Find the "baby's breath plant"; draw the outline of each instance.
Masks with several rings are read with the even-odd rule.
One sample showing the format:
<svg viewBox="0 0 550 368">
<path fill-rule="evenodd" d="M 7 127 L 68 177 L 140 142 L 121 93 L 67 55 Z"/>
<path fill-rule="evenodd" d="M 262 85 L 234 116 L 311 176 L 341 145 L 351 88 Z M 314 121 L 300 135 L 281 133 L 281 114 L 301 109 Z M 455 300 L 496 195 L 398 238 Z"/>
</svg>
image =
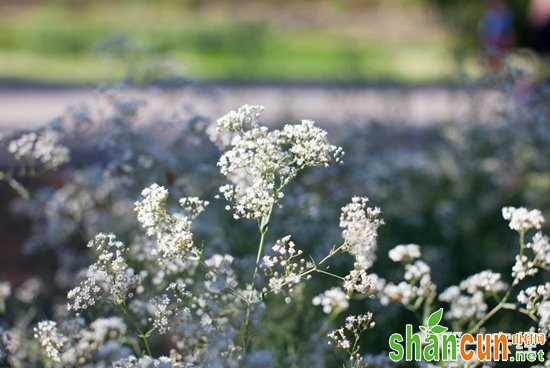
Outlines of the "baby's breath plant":
<svg viewBox="0 0 550 368">
<path fill-rule="evenodd" d="M 56 128 L 54 124 L 39 130 L 23 133 L 17 133 L 10 137 L 0 135 L 0 145 L 5 145 L 8 152 L 18 164 L 16 168 L 4 171 L 0 171 L 0 180 L 5 182 L 20 195 L 27 198 L 31 195 L 28 190 L 21 182 L 21 178 L 28 176 L 37 176 L 37 171 L 56 170 L 70 160 L 69 153 L 69 149 L 62 143 L 62 136 Z"/>
<path fill-rule="evenodd" d="M 432 312 L 444 306 L 442 324 L 457 331 L 476 333 L 503 330 L 510 324 L 549 333 L 548 237 L 544 232 L 544 218 L 548 209 L 548 151 L 547 106 L 537 101 L 508 103 L 503 118 L 490 124 L 452 125 L 422 130 L 371 124 L 351 125 L 330 135 L 310 120 L 270 128 L 259 123 L 263 107 L 246 105 L 213 122 L 195 112 L 170 114 L 166 120 L 144 125 L 142 109 L 146 102 L 127 99 L 118 91 L 104 93 L 105 110 L 74 108 L 48 129 L 7 135 L 3 141 L 29 174 L 33 167 L 59 170 L 59 179 L 29 192 L 31 198 L 14 202 L 11 209 L 29 218 L 32 229 L 24 250 L 51 262 L 50 278 L 30 279 L 20 285 L 0 281 L 0 364 L 16 367 L 108 367 L 316 367 L 411 366 L 388 361 L 385 334 L 415 317 L 424 326 Z M 501 212 L 520 241 L 514 246 L 497 213 Z M 369 193 L 370 201 L 384 208 L 370 207 L 367 199 L 351 193 Z M 540 206 L 541 211 L 517 207 L 521 203 Z M 346 165 L 339 165 L 344 151 L 332 142 L 346 147 Z M 455 362 L 452 367 L 482 366 Z M 71 165 L 58 165 L 70 157 Z"/>
<path fill-rule="evenodd" d="M 399 303 L 417 314 L 420 323 L 427 325 L 429 315 L 437 309 L 437 300 L 446 304 L 448 308 L 444 315 L 453 330 L 474 334 L 490 331 L 490 322 L 500 312 L 508 310 L 527 316 L 533 323 L 537 330 L 547 336 L 550 328 L 549 313 L 550 284 L 546 282 L 542 284 L 531 286 L 525 280 L 545 271 L 545 279 L 548 279 L 549 266 L 546 260 L 550 251 L 550 244 L 546 235 L 539 231 L 532 237 L 532 242 L 526 242 L 526 237 L 530 231 L 540 229 L 545 220 L 539 210 L 529 210 L 525 208 L 505 207 L 501 210 L 503 218 L 509 221 L 509 227 L 518 233 L 519 243 L 515 263 L 510 272 L 510 282 L 506 282 L 501 274 L 488 270 L 482 271 L 466 278 L 457 285 L 450 286 L 438 295 L 436 286 L 430 279 L 430 267 L 419 259 L 421 255 L 419 247 L 413 244 L 397 246 L 389 251 L 389 256 L 393 261 L 402 262 L 405 266 L 404 280 L 397 285 L 383 280 L 379 281 L 384 287 L 379 289 L 377 295 L 383 304 Z M 478 366 L 482 363 L 471 363 L 462 366 Z"/>
<path fill-rule="evenodd" d="M 231 183 L 220 186 L 220 190 L 236 220 L 242 218 L 255 220 L 258 230 L 257 259 L 248 273 L 241 271 L 230 254 L 212 254 L 207 244 L 196 244 L 192 232 L 192 223 L 209 203 L 196 197 L 185 197 L 179 200 L 183 212 L 169 212 L 169 191 L 155 182 L 142 191 L 142 199 L 135 203 L 134 210 L 145 234 L 135 233 L 127 243 L 119 241 L 114 234 L 97 234 L 88 246 L 96 252 L 94 263 L 82 271 L 80 284 L 69 291 L 67 308 L 76 324 L 58 326 L 58 321 L 43 321 L 36 326 L 35 332 L 49 361 L 63 365 L 78 365 L 109 360 L 112 364 L 121 366 L 146 364 L 144 359 L 151 359 L 155 364 L 165 362 L 172 365 L 229 366 L 253 365 L 258 356 L 256 348 L 262 316 L 269 313 L 268 295 L 283 294 L 285 303 L 290 304 L 303 283 L 315 274 L 329 276 L 341 282 L 346 293 L 340 292 L 341 301 L 332 310 L 332 319 L 347 308 L 349 298 L 355 294 L 370 295 L 375 288 L 367 272 L 374 260 L 377 230 L 383 222 L 379 218 L 381 210 L 366 207 L 367 199 L 356 197 L 342 209 L 340 225 L 343 229 L 343 244 L 334 247 L 319 260 L 305 254 L 287 235 L 272 245 L 272 255 L 266 254 L 264 248 L 274 207 L 284 196 L 284 189 L 301 171 L 314 166 L 326 166 L 333 162 L 340 162 L 343 150 L 328 143 L 325 132 L 309 121 L 271 131 L 257 122 L 261 107 L 246 106 L 218 120 L 214 139 L 231 138 L 221 147 L 226 149 L 218 163 L 221 172 Z M 100 322 L 91 318 L 99 313 L 107 313 L 112 319 L 123 323 L 110 338 L 99 336 L 85 350 L 82 340 L 88 325 L 93 329 Z M 353 335 L 354 343 L 346 351 L 351 355 L 353 367 L 361 363 L 358 343 L 362 333 L 373 326 L 371 314 L 347 318 L 346 329 Z M 329 261 L 338 254 L 349 254 L 354 260 L 354 268 L 346 275 L 340 276 L 330 270 Z M 107 359 L 97 352 L 106 350 L 112 338 L 121 344 L 127 356 L 115 361 L 112 355 Z M 170 336 L 172 351 L 169 358 L 158 357 L 154 352 L 161 344 L 160 336 Z"/>
</svg>

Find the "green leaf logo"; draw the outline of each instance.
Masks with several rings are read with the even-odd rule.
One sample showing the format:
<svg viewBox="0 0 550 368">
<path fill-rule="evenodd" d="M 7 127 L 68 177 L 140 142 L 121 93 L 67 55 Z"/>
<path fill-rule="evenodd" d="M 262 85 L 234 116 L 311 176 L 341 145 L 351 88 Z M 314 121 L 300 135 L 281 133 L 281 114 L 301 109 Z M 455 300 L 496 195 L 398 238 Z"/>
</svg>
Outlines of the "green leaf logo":
<svg viewBox="0 0 550 368">
<path fill-rule="evenodd" d="M 439 309 L 430 315 L 427 322 L 427 326 L 419 326 L 420 330 L 426 333 L 426 337 L 428 337 L 432 334 L 439 334 L 444 332 L 448 330 L 448 328 L 440 325 L 439 324 L 442 318 L 443 312 L 443 308 Z"/>
</svg>

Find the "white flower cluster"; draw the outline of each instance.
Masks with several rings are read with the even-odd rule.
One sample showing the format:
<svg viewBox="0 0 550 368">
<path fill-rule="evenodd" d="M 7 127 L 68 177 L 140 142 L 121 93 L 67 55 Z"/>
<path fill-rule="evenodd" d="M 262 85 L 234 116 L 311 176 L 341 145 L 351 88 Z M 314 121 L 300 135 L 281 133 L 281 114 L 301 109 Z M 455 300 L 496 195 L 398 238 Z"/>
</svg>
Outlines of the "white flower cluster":
<svg viewBox="0 0 550 368">
<path fill-rule="evenodd" d="M 355 316 L 351 315 L 346 317 L 345 323 L 344 327 L 334 330 L 328 334 L 329 338 L 336 342 L 336 346 L 343 349 L 349 349 L 352 347 L 352 343 L 349 338 L 349 333 L 355 336 L 370 328 L 374 327 L 374 323 L 372 320 L 372 314 L 370 312 L 364 315 Z"/>
<path fill-rule="evenodd" d="M 349 296 L 354 292 L 365 295 L 370 295 L 375 289 L 376 285 L 373 279 L 367 273 L 366 269 L 362 268 L 358 268 L 351 270 L 349 274 L 344 277 L 343 287 L 347 292 Z"/>
<path fill-rule="evenodd" d="M 488 309 L 483 292 L 478 290 L 471 294 L 464 294 L 458 286 L 451 286 L 439 295 L 439 300 L 450 304 L 450 309 L 445 313 L 445 317 L 450 320 L 454 320 L 466 323 L 474 319 L 480 319 L 484 316 Z"/>
<path fill-rule="evenodd" d="M 498 273 L 488 270 L 486 270 L 473 275 L 472 275 L 460 283 L 459 288 L 471 294 L 473 294 L 478 291 L 491 294 L 496 294 L 507 290 L 510 286 L 501 280 L 502 276 Z"/>
<path fill-rule="evenodd" d="M 55 362 L 60 363 L 64 366 L 80 366 L 85 362 L 93 361 L 93 355 L 106 346 L 106 342 L 111 341 L 114 349 L 124 351 L 118 340 L 123 339 L 126 335 L 127 327 L 121 318 L 117 317 L 111 317 L 107 318 L 99 318 L 94 320 L 87 329 L 81 319 L 65 321 L 60 328 L 55 321 L 43 321 L 38 323 L 34 330 L 35 334 L 35 338 L 39 341 L 46 356 Z"/>
<path fill-rule="evenodd" d="M 250 105 L 246 104 L 235 110 L 229 112 L 221 118 L 217 120 L 217 124 L 213 125 L 208 128 L 208 132 L 211 140 L 218 145 L 219 149 L 224 149 L 231 145 L 232 139 L 244 131 L 255 129 L 259 127 L 258 120 L 263 110 L 264 110 L 264 106 L 258 105 Z"/>
<path fill-rule="evenodd" d="M 550 283 L 547 282 L 543 285 L 533 286 L 529 287 L 518 294 L 517 299 L 519 303 L 524 304 L 528 311 L 537 315 L 539 319 L 539 329 L 543 332 L 547 334 L 550 332 Z"/>
<path fill-rule="evenodd" d="M 196 197 L 184 197 L 179 200 L 180 205 L 189 216 L 192 220 L 193 219 L 197 218 L 205 209 L 209 204 L 209 201 L 204 201 Z"/>
<path fill-rule="evenodd" d="M 315 166 L 328 166 L 331 161 L 339 162 L 343 152 L 340 148 L 329 144 L 324 130 L 316 127 L 312 121 L 304 120 L 298 125 L 287 125 L 281 130 L 270 131 L 256 122 L 263 107 L 245 105 L 236 111 L 232 111 L 218 120 L 216 129 L 218 140 L 222 147 L 231 147 L 220 158 L 218 164 L 221 173 L 227 177 L 230 183 L 219 188 L 223 198 L 234 204 L 234 218 L 242 218 L 259 219 L 269 214 L 274 204 L 283 197 L 282 188 L 292 180 L 300 170 Z"/>
<path fill-rule="evenodd" d="M 420 258 L 421 254 L 420 247 L 415 244 L 408 244 L 406 245 L 398 245 L 392 249 L 388 253 L 389 257 L 392 261 L 397 262 L 409 263 L 416 259 Z"/>
<path fill-rule="evenodd" d="M 312 300 L 313 305 L 321 305 L 325 314 L 330 314 L 334 311 L 340 312 L 347 309 L 349 305 L 348 296 L 338 287 L 334 287 L 327 290 L 322 293 L 322 294 L 315 296 Z"/>
<path fill-rule="evenodd" d="M 471 276 L 464 280 L 457 286 L 450 286 L 444 292 L 439 295 L 439 300 L 450 304 L 450 309 L 444 316 L 450 320 L 455 320 L 465 323 L 470 320 L 475 319 L 480 319 L 484 316 L 488 309 L 485 299 L 486 295 L 494 295 L 506 291 L 509 286 L 501 280 L 501 274 L 493 272 L 489 270 L 485 270 Z"/>
<path fill-rule="evenodd" d="M 494 295 L 506 291 L 509 286 L 501 280 L 501 274 L 486 270 L 473 275 L 464 280 L 457 286 L 451 286 L 439 295 L 439 299 L 450 304 L 450 309 L 445 315 L 447 319 L 465 322 L 474 319 L 481 319 L 487 311 L 488 307 L 485 301 L 486 295 Z"/>
<path fill-rule="evenodd" d="M 526 248 L 533 250 L 534 256 L 533 262 L 535 266 L 546 270 L 550 270 L 550 241 L 549 237 L 541 232 L 537 232 L 534 236 L 531 242 L 526 244 Z"/>
<path fill-rule="evenodd" d="M 48 169 L 55 169 L 69 161 L 69 150 L 60 143 L 61 139 L 60 134 L 51 129 L 45 129 L 35 132 L 24 134 L 17 138 L 10 141 L 7 148 L 9 153 L 13 154 L 17 160 L 24 160 L 30 163 L 38 162 Z"/>
<path fill-rule="evenodd" d="M 192 366 L 179 361 L 178 361 L 176 357 L 171 357 L 163 356 L 156 358 L 145 356 L 138 358 L 132 355 L 123 359 L 121 359 L 113 363 L 112 367 L 115 368 L 187 368 Z"/>
<path fill-rule="evenodd" d="M 371 267 L 375 259 L 375 252 L 377 244 L 377 233 L 378 229 L 384 222 L 378 217 L 382 211 L 378 208 L 374 208 L 366 207 L 368 199 L 364 197 L 353 197 L 352 202 L 343 207 L 341 211 L 340 222 L 340 227 L 344 229 L 342 233 L 345 243 L 345 250 L 354 256 L 356 261 L 356 268 L 367 268 Z"/>
<path fill-rule="evenodd" d="M 166 204 L 168 197 L 168 192 L 165 188 L 154 183 L 142 191 L 143 200 L 135 202 L 135 210 L 138 220 L 146 231 L 148 236 L 155 236 L 158 244 L 158 251 L 165 257 L 171 257 L 180 258 L 187 253 L 197 253 L 193 243 L 193 238 L 191 230 L 191 223 L 190 219 L 199 215 L 208 203 L 200 200 L 196 197 L 180 199 L 180 205 L 189 213 L 189 217 L 179 213 L 172 215 L 167 212 Z"/>
<path fill-rule="evenodd" d="M 95 263 L 90 266 L 85 273 L 85 279 L 81 281 L 80 285 L 70 290 L 67 296 L 70 301 L 67 306 L 68 310 L 72 310 L 79 312 L 93 306 L 103 293 L 109 297 L 116 304 L 120 304 L 133 295 L 133 291 L 141 282 L 146 275 L 145 271 L 137 275 L 134 272 L 133 268 L 129 267 L 123 255 L 127 250 L 122 242 L 116 240 L 114 234 L 105 234 L 99 233 L 93 240 L 88 243 L 88 247 L 94 247 L 98 254 L 98 257 Z"/>
<path fill-rule="evenodd" d="M 548 237 L 541 232 L 537 232 L 534 236 L 531 242 L 527 243 L 525 246 L 526 249 L 531 249 L 532 253 L 531 257 L 525 254 L 516 255 L 515 259 L 515 263 L 512 269 L 512 275 L 515 279 L 516 284 L 528 276 L 532 276 L 538 273 L 539 269 L 550 270 L 550 242 Z"/>
<path fill-rule="evenodd" d="M 550 283 L 548 282 L 543 285 L 533 286 L 527 288 L 527 289 L 520 291 L 517 297 L 518 301 L 526 306 L 526 309 L 530 310 L 534 310 L 543 302 L 550 300 Z"/>
<path fill-rule="evenodd" d="M 515 255 L 515 262 L 512 268 L 512 276 L 514 279 L 515 284 L 529 276 L 535 275 L 538 271 L 533 261 L 529 259 L 529 257 L 525 255 Z"/>
<path fill-rule="evenodd" d="M 290 235 L 278 240 L 272 248 L 274 256 L 264 256 L 262 267 L 265 273 L 268 277 L 267 286 L 262 292 L 272 292 L 276 294 L 282 293 L 286 296 L 285 301 L 290 302 L 290 295 L 294 290 L 294 286 L 300 282 L 303 274 L 306 270 L 307 265 L 304 259 L 300 257 L 304 252 L 296 247 Z"/>
<path fill-rule="evenodd" d="M 520 232 L 525 232 L 531 229 L 540 229 L 544 220 L 544 218 L 539 210 L 535 209 L 533 210 L 529 210 L 523 207 L 518 208 L 512 207 L 503 207 L 502 210 L 502 215 L 505 220 L 509 220 L 509 227 L 513 230 Z"/>
<path fill-rule="evenodd" d="M 61 356 L 62 352 L 66 346 L 69 342 L 67 338 L 62 334 L 60 334 L 57 328 L 57 323 L 53 321 L 40 321 L 34 330 L 35 332 L 35 338 L 39 341 L 44 352 L 49 358 L 55 362 L 61 362 Z"/>
<path fill-rule="evenodd" d="M 350 356 L 351 363 L 354 367 L 363 360 L 358 353 L 359 348 L 357 343 L 362 333 L 369 329 L 373 328 L 375 324 L 372 319 L 372 313 L 369 312 L 366 314 L 355 316 L 351 315 L 346 317 L 345 323 L 344 327 L 334 330 L 328 334 L 328 337 L 335 342 L 337 347 L 346 350 Z"/>
<path fill-rule="evenodd" d="M 152 317 L 150 317 L 148 321 L 152 323 L 152 329 L 156 330 L 160 334 L 165 334 L 170 328 L 169 323 L 169 319 L 173 313 L 169 307 L 170 301 L 168 295 L 164 294 L 161 296 L 157 296 L 150 300 L 149 303 L 150 308 Z"/>
<path fill-rule="evenodd" d="M 385 280 L 377 280 L 384 288 L 380 290 L 379 296 L 381 303 L 386 305 L 392 302 L 398 302 L 408 307 L 413 307 L 423 301 L 433 299 L 436 292 L 436 286 L 431 279 L 431 269 L 429 265 L 422 260 L 418 259 L 421 255 L 420 246 L 413 244 L 399 245 L 390 250 L 388 254 L 393 261 L 404 264 L 404 280 L 396 284 L 392 282 L 385 283 Z"/>
<path fill-rule="evenodd" d="M 16 290 L 15 295 L 18 300 L 24 303 L 30 304 L 34 301 L 39 294 L 44 288 L 44 284 L 38 277 L 32 277 L 28 279 Z"/>
</svg>

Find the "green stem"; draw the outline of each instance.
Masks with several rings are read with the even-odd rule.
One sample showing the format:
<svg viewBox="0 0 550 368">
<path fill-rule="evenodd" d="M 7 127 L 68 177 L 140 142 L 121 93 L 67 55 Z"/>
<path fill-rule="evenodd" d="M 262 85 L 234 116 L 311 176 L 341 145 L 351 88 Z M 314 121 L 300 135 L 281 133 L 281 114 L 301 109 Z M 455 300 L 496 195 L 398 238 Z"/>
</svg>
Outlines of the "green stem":
<svg viewBox="0 0 550 368">
<path fill-rule="evenodd" d="M 259 267 L 265 243 L 266 236 L 272 212 L 273 206 L 271 206 L 267 214 L 263 216 L 259 223 L 260 239 L 259 243 L 254 271 L 252 279 L 250 292 L 246 301 L 246 310 L 244 326 L 243 343 L 243 357 L 245 356 L 249 344 L 250 338 L 250 317 L 253 301 L 252 299 L 254 294 L 254 286 L 258 272 Z"/>
<path fill-rule="evenodd" d="M 125 303 L 120 303 L 122 304 L 118 304 L 124 315 L 130 323 L 137 333 L 139 338 L 141 338 L 144 344 L 145 348 L 147 354 L 152 357 L 152 353 L 147 339 L 147 334 L 144 334 L 139 326 L 130 315 Z"/>
<path fill-rule="evenodd" d="M 491 318 L 499 311 L 504 308 L 513 291 L 515 287 L 519 281 L 519 275 L 516 275 L 510 287 L 499 303 L 483 318 L 476 324 L 475 324 L 473 328 L 468 331 L 470 333 L 476 332 Z M 520 248 L 519 257 L 521 261 L 523 255 L 525 247 L 525 231 L 520 231 L 519 234 Z"/>
<path fill-rule="evenodd" d="M 30 193 L 20 182 L 15 179 L 11 173 L 1 172 L 0 173 L 0 181 L 4 181 L 23 198 L 28 199 L 30 198 Z"/>
<path fill-rule="evenodd" d="M 315 273 L 316 272 L 328 275 L 341 280 L 342 280 L 343 282 L 344 278 L 340 276 L 324 270 L 319 269 L 315 269 Z"/>
</svg>

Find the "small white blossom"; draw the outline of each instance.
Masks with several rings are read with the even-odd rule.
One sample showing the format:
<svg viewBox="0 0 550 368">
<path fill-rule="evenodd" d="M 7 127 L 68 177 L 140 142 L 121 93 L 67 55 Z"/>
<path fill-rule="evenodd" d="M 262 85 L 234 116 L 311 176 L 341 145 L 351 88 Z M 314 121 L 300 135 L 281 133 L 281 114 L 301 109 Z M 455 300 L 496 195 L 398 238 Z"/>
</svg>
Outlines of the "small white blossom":
<svg viewBox="0 0 550 368">
<path fill-rule="evenodd" d="M 512 268 L 512 275 L 515 279 L 516 285 L 520 281 L 526 278 L 526 277 L 535 275 L 538 271 L 535 262 L 531 261 L 526 255 L 515 255 L 515 262 Z"/>
<path fill-rule="evenodd" d="M 420 247 L 415 244 L 408 244 L 406 245 L 398 245 L 392 249 L 388 253 L 389 257 L 392 261 L 397 262 L 409 263 L 414 260 L 420 258 L 421 254 Z"/>
<path fill-rule="evenodd" d="M 314 126 L 312 121 L 305 120 L 297 125 L 287 125 L 281 130 L 270 131 L 256 122 L 262 107 L 245 105 L 236 111 L 231 112 L 217 121 L 215 141 L 221 144 L 221 148 L 230 148 L 223 153 L 218 162 L 221 173 L 231 182 L 220 187 L 220 193 L 225 199 L 233 204 L 234 218 L 260 219 L 268 215 L 273 207 L 283 196 L 282 188 L 290 182 L 301 170 L 315 166 L 325 166 L 334 161 L 339 162 L 343 153 L 341 149 L 328 143 L 325 131 Z"/>
<path fill-rule="evenodd" d="M 396 285 L 396 284 L 390 282 L 386 284 L 381 292 L 379 296 L 380 301 L 383 305 L 387 305 L 391 302 L 398 302 L 404 305 L 411 305 L 414 301 L 419 293 L 418 291 L 418 287 L 407 282 L 403 281 Z"/>
<path fill-rule="evenodd" d="M 367 295 L 371 293 L 375 290 L 375 286 L 373 279 L 370 278 L 365 269 L 360 268 L 352 270 L 348 275 L 344 277 L 344 281 L 343 286 L 349 295 L 354 292 L 362 294 Z"/>
<path fill-rule="evenodd" d="M 298 284 L 302 279 L 302 275 L 306 270 L 305 260 L 301 257 L 304 252 L 300 249 L 296 249 L 296 244 L 292 241 L 290 236 L 286 236 L 281 239 L 277 240 L 272 249 L 274 256 L 267 255 L 263 257 L 262 267 L 268 279 L 268 288 L 263 289 L 263 292 L 283 293 L 288 297 L 294 290 L 294 286 Z"/>
<path fill-rule="evenodd" d="M 209 204 L 209 202 L 201 200 L 197 197 L 185 197 L 180 199 L 180 204 L 183 209 L 187 212 L 191 219 L 194 219 L 200 215 L 205 209 Z"/>
<path fill-rule="evenodd" d="M 15 295 L 18 300 L 25 303 L 32 303 L 44 287 L 42 282 L 39 278 L 33 277 L 28 279 L 16 290 Z"/>
<path fill-rule="evenodd" d="M 56 362 L 61 362 L 61 355 L 65 347 L 68 343 L 68 339 L 64 336 L 58 332 L 57 326 L 56 322 L 52 321 L 43 321 L 38 323 L 34 330 L 35 334 L 35 338 L 40 342 L 41 346 L 45 353 L 47 357 Z"/>
<path fill-rule="evenodd" d="M 166 294 L 154 298 L 149 301 L 152 317 L 148 320 L 153 323 L 153 328 L 160 334 L 164 334 L 170 329 L 169 320 L 173 312 L 169 309 L 170 300 L 168 296 Z"/>
<path fill-rule="evenodd" d="M 539 327 L 540 331 L 544 333 L 548 336 L 550 332 L 550 301 L 547 300 L 541 303 L 540 303 L 537 309 L 537 314 L 539 317 Z"/>
<path fill-rule="evenodd" d="M 344 327 L 334 330 L 327 335 L 331 340 L 335 342 L 337 347 L 346 350 L 350 355 L 352 361 L 358 358 L 356 355 L 358 351 L 351 351 L 352 347 L 358 348 L 357 344 L 363 332 L 374 327 L 375 324 L 372 320 L 372 313 L 369 312 L 366 314 L 355 316 L 351 315 L 346 317 Z"/>
<path fill-rule="evenodd" d="M 116 241 L 114 234 L 103 234 L 99 233 L 93 240 L 89 242 L 88 247 L 92 247 L 99 253 L 96 262 L 89 267 L 85 272 L 85 279 L 77 286 L 68 292 L 67 296 L 70 301 L 67 306 L 69 310 L 73 310 L 79 312 L 93 306 L 100 298 L 102 294 L 106 295 L 116 304 L 121 304 L 132 295 L 132 290 L 136 288 L 139 284 L 143 275 L 134 275 L 134 270 L 128 266 L 123 255 L 127 250 L 122 242 Z"/>
<path fill-rule="evenodd" d="M 550 284 L 548 282 L 542 285 L 528 287 L 527 289 L 523 290 L 518 294 L 517 299 L 520 303 L 524 304 L 527 310 L 533 310 L 537 308 L 540 303 L 545 301 L 550 300 Z"/>
<path fill-rule="evenodd" d="M 534 254 L 534 258 L 533 262 L 535 266 L 543 269 L 550 270 L 550 242 L 549 237 L 541 232 L 537 232 L 534 236 L 531 242 L 527 243 L 526 248 L 531 248 Z"/>
<path fill-rule="evenodd" d="M 312 301 L 313 305 L 322 305 L 324 314 L 330 314 L 333 310 L 342 311 L 348 308 L 349 304 L 348 298 L 346 294 L 338 287 L 334 287 L 313 298 Z"/>
<path fill-rule="evenodd" d="M 55 169 L 69 161 L 69 150 L 60 143 L 61 139 L 59 133 L 51 129 L 45 129 L 40 131 L 24 134 L 8 143 L 8 151 L 18 160 L 25 160 L 31 163 L 35 161 L 38 162 L 48 169 Z"/>
<path fill-rule="evenodd" d="M 486 270 L 473 275 L 464 280 L 460 284 L 460 289 L 464 290 L 471 294 L 479 290 L 486 293 L 497 293 L 502 292 L 507 290 L 508 286 L 506 283 L 501 280 L 501 274 Z"/>
<path fill-rule="evenodd" d="M 383 220 L 378 218 L 381 212 L 379 208 L 374 208 L 366 207 L 368 199 L 364 197 L 353 197 L 352 202 L 343 207 L 341 211 L 340 222 L 340 227 L 344 229 L 342 233 L 345 243 L 345 250 L 354 256 L 359 267 L 367 268 L 371 267 L 375 259 L 375 253 L 377 242 L 377 233 L 379 226 L 383 224 Z"/>
<path fill-rule="evenodd" d="M 472 294 L 462 294 L 457 286 L 451 286 L 442 293 L 440 294 L 439 299 L 450 304 L 450 309 L 445 313 L 445 317 L 450 320 L 458 320 L 464 322 L 466 322 L 472 319 L 481 319 L 487 311 L 488 307 L 484 300 L 484 294 L 480 291 L 476 291 Z"/>
<path fill-rule="evenodd" d="M 199 200 L 198 198 L 184 198 L 180 200 L 180 204 L 189 212 L 191 217 L 185 216 L 179 213 L 172 215 L 167 212 L 166 205 L 168 197 L 168 191 L 163 187 L 155 183 L 142 191 L 143 200 L 135 203 L 135 210 L 138 220 L 146 231 L 147 235 L 156 237 L 159 251 L 163 257 L 170 258 L 182 258 L 187 252 L 196 253 L 197 251 L 194 246 L 190 218 L 194 218 L 203 210 L 207 203 Z"/>
<path fill-rule="evenodd" d="M 531 229 L 540 229 L 544 220 L 544 218 L 539 210 L 535 209 L 533 210 L 529 210 L 523 207 L 518 208 L 512 207 L 504 207 L 502 210 L 502 215 L 504 219 L 509 220 L 509 227 L 513 230 L 520 232 L 525 232 Z"/>
</svg>

